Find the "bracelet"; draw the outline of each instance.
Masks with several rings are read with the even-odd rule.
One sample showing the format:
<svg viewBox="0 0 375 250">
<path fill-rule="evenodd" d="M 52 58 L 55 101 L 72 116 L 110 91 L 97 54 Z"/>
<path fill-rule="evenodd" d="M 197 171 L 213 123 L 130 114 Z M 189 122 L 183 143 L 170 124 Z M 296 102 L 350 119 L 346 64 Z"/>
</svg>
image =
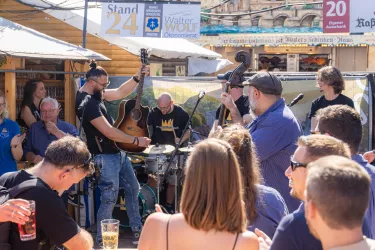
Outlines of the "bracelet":
<svg viewBox="0 0 375 250">
<path fill-rule="evenodd" d="M 132 144 L 134 144 L 136 140 L 136 137 L 134 137 Z"/>
<path fill-rule="evenodd" d="M 135 75 L 131 78 L 137 83 L 141 82 L 140 81 Z"/>
<path fill-rule="evenodd" d="M 138 147 L 139 143 L 139 138 L 138 137 L 134 137 L 137 139 L 137 144 L 136 144 Z"/>
</svg>

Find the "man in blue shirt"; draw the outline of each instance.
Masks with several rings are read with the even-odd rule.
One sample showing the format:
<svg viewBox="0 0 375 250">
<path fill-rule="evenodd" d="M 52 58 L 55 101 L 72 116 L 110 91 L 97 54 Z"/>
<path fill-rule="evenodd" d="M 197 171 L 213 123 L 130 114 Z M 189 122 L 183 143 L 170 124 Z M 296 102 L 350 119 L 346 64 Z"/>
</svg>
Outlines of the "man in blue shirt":
<svg viewBox="0 0 375 250">
<path fill-rule="evenodd" d="M 59 139 L 68 134 L 75 136 L 77 136 L 78 132 L 76 128 L 72 125 L 66 122 L 62 121 L 58 119 L 59 110 L 59 106 L 58 102 L 54 98 L 47 98 L 43 99 L 40 105 L 41 121 L 35 122 L 31 127 L 28 133 L 28 139 L 26 144 L 24 148 L 24 155 L 27 160 L 32 163 L 36 164 L 44 159 L 45 152 L 49 144 L 54 141 Z"/>
<path fill-rule="evenodd" d="M 371 186 L 369 206 L 364 217 L 364 221 L 367 222 L 370 230 L 371 235 L 366 235 L 368 238 L 375 239 L 375 167 L 367 162 L 359 152 L 359 148 L 362 138 L 363 131 L 360 114 L 354 109 L 346 105 L 333 105 L 319 110 L 317 114 L 317 119 L 318 123 L 317 128 L 318 132 L 322 134 L 328 134 L 343 141 L 349 145 L 351 152 L 351 158 L 362 166 L 368 173 L 371 177 Z"/>
<path fill-rule="evenodd" d="M 272 187 L 279 191 L 286 203 L 289 211 L 293 211 L 297 209 L 301 202 L 289 195 L 288 180 L 284 174 L 290 163 L 290 157 L 295 151 L 297 138 L 302 135 L 302 129 L 298 121 L 292 112 L 286 105 L 284 100 L 281 96 L 283 90 L 281 81 L 278 77 L 267 72 L 262 72 L 253 76 L 249 81 L 249 90 L 250 112 L 255 119 L 248 125 L 253 141 L 255 145 L 258 158 L 261 164 L 261 172 L 266 186 Z M 234 123 L 244 123 L 230 95 L 224 92 L 221 97 L 223 103 L 230 111 L 232 119 Z"/>
<path fill-rule="evenodd" d="M 309 163 L 326 156 L 335 155 L 350 158 L 350 150 L 347 144 L 336 138 L 326 135 L 310 135 L 300 137 L 297 143 L 298 147 L 291 159 L 290 166 L 285 173 L 289 180 L 289 186 L 291 189 L 291 195 L 302 201 L 304 197 L 307 176 L 308 172 L 306 168 Z M 277 228 L 269 249 L 273 250 L 322 250 L 321 242 L 314 237 L 311 233 L 306 222 L 304 205 L 303 202 L 297 210 L 283 218 Z M 365 222 L 363 225 L 363 231 L 366 236 L 370 235 L 369 228 Z M 260 236 L 266 237 L 257 230 L 256 233 Z"/>
</svg>

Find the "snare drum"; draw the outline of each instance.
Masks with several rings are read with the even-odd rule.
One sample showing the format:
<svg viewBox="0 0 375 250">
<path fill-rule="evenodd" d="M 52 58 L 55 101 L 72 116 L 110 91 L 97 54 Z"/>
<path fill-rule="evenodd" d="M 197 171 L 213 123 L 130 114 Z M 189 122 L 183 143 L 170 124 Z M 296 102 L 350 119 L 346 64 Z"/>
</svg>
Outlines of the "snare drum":
<svg viewBox="0 0 375 250">
<path fill-rule="evenodd" d="M 147 172 L 152 173 L 157 173 L 158 169 L 158 163 L 160 167 L 159 169 L 161 174 L 164 174 L 166 170 L 167 164 L 165 164 L 169 161 L 167 161 L 167 157 L 164 155 L 159 155 L 159 163 L 157 160 L 157 156 L 155 156 L 145 157 L 145 167 Z"/>
</svg>

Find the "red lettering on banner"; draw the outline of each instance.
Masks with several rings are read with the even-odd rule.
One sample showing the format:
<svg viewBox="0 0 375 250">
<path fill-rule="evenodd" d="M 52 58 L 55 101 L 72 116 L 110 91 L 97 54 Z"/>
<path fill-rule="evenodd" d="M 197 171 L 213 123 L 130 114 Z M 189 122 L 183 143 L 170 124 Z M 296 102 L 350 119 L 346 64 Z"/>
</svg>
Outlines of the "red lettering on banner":
<svg viewBox="0 0 375 250">
<path fill-rule="evenodd" d="M 348 33 L 350 28 L 350 0 L 324 0 L 323 5 L 323 33 Z"/>
</svg>

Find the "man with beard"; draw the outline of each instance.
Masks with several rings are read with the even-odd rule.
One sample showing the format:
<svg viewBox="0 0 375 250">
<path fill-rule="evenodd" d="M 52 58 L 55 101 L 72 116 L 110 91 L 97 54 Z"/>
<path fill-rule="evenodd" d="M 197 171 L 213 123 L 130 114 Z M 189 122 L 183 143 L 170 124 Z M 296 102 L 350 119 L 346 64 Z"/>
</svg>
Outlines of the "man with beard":
<svg viewBox="0 0 375 250">
<path fill-rule="evenodd" d="M 261 164 L 261 172 L 264 179 L 264 185 L 275 188 L 282 195 L 288 207 L 289 211 L 293 211 L 298 208 L 300 201 L 290 196 L 288 186 L 288 180 L 284 174 L 290 163 L 290 157 L 296 149 L 296 142 L 298 137 L 302 135 L 302 129 L 298 121 L 281 96 L 283 88 L 280 79 L 276 76 L 267 72 L 260 72 L 249 79 L 249 90 L 250 112 L 255 119 L 246 127 L 249 129 L 255 145 L 258 158 Z M 233 123 L 239 123 L 243 124 L 243 120 L 231 96 L 227 93 L 223 93 L 221 98 L 223 103 L 230 111 Z"/>
<path fill-rule="evenodd" d="M 348 97 L 342 94 L 342 92 L 345 88 L 345 83 L 342 75 L 340 71 L 336 68 L 332 66 L 327 66 L 320 69 L 317 74 L 317 78 L 316 87 L 318 87 L 320 91 L 323 95 L 316 99 L 312 102 L 311 109 L 309 115 L 310 120 L 311 118 L 311 131 L 314 131 L 316 126 L 316 120 L 315 116 L 318 110 L 332 105 L 347 105 L 352 108 L 354 108 L 354 104 L 352 100 Z"/>
<path fill-rule="evenodd" d="M 375 241 L 370 239 L 363 238 L 362 225 L 364 215 L 369 203 L 370 187 L 371 178 L 367 172 L 357 163 L 349 159 L 337 156 L 328 156 L 320 159 L 308 165 L 308 172 L 306 184 L 305 207 L 306 212 L 305 214 L 309 229 L 314 236 L 322 242 L 323 249 L 336 250 L 371 250 L 375 249 Z"/>
<path fill-rule="evenodd" d="M 123 99 L 133 91 L 137 85 L 141 71 L 141 67 L 136 75 L 116 89 L 105 90 L 109 84 L 107 72 L 93 61 L 90 65 L 91 69 L 86 74 L 86 82 L 77 93 L 76 102 L 76 111 L 78 118 L 82 118 L 82 106 L 86 105 L 82 121 L 83 127 L 86 135 L 88 147 L 90 151 L 94 156 L 94 161 L 101 169 L 101 177 L 99 181 L 99 187 L 101 191 L 101 202 L 97 216 L 97 235 L 96 239 L 97 245 L 101 245 L 102 240 L 101 227 L 101 221 L 105 219 L 111 219 L 114 206 L 118 196 L 119 186 L 124 187 L 127 214 L 129 218 L 130 224 L 133 234 L 133 244 L 137 245 L 142 227 L 141 218 L 139 212 L 138 194 L 139 192 L 139 184 L 133 170 L 132 166 L 125 153 L 116 148 L 113 141 L 125 143 L 132 143 L 146 148 L 150 142 L 150 138 L 140 137 L 135 137 L 128 135 L 113 127 L 113 120 L 108 113 L 103 100 L 110 101 Z M 142 73 L 148 74 L 149 67 L 146 67 Z M 92 97 L 87 99 L 88 94 Z"/>
</svg>

